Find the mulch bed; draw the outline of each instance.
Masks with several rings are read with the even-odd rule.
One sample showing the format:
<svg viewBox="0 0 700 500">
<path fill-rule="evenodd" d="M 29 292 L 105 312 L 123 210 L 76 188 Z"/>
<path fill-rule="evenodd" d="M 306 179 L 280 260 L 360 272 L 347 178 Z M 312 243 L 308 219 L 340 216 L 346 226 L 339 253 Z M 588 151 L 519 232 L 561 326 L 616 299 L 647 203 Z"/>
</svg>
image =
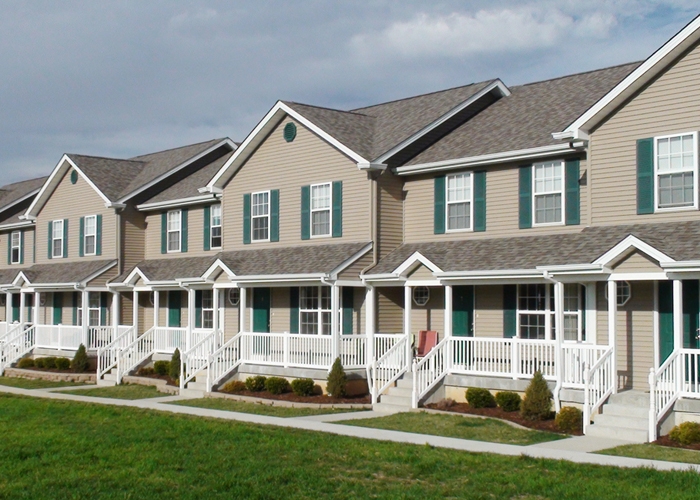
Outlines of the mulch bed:
<svg viewBox="0 0 700 500">
<path fill-rule="evenodd" d="M 426 408 L 465 414 L 470 414 L 511 421 L 525 427 L 536 430 L 561 434 L 569 434 L 563 432 L 557 427 L 553 418 L 549 420 L 539 421 L 534 421 L 523 418 L 518 411 L 512 412 L 506 412 L 499 407 L 491 408 L 472 408 L 466 403 L 455 403 L 452 407 L 446 408 L 441 405 L 433 403 L 425 405 Z M 581 431 L 572 435 L 582 435 Z"/>
<path fill-rule="evenodd" d="M 326 395 L 299 396 L 291 392 L 277 395 L 264 391 L 258 392 L 248 391 L 236 392 L 235 395 L 253 397 L 263 399 L 279 400 L 293 402 L 305 403 L 324 404 L 328 405 L 339 404 L 371 404 L 371 399 L 369 395 L 354 397 L 336 398 Z"/>
<path fill-rule="evenodd" d="M 673 441 L 667 436 L 662 436 L 652 443 L 653 444 L 663 446 L 670 447 L 700 451 L 700 443 L 698 443 L 687 445 L 683 445 Z"/>
</svg>

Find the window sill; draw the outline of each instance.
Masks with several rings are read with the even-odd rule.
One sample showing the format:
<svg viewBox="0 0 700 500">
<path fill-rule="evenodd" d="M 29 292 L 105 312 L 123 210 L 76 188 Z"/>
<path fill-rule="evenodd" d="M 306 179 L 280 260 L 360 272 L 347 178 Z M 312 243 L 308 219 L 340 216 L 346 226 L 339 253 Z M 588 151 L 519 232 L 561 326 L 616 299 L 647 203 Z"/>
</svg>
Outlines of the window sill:
<svg viewBox="0 0 700 500">
<path fill-rule="evenodd" d="M 311 239 L 329 238 L 333 236 L 330 234 L 327 234 L 323 235 L 310 235 L 310 239 Z"/>
<path fill-rule="evenodd" d="M 474 232 L 473 228 L 467 228 L 463 229 L 447 229 L 445 230 L 445 234 L 456 233 L 470 233 Z"/>
<path fill-rule="evenodd" d="M 667 207 L 663 208 L 659 207 L 655 207 L 654 213 L 666 213 L 681 212 L 696 211 L 699 209 L 695 206 L 684 206 L 682 207 Z"/>
<path fill-rule="evenodd" d="M 251 239 L 251 244 L 262 243 L 269 243 L 270 241 L 269 237 L 268 239 L 260 240 L 255 240 Z"/>
<path fill-rule="evenodd" d="M 532 228 L 541 227 L 549 227 L 564 226 L 566 222 L 562 221 L 561 222 L 541 223 L 534 223 L 532 224 Z"/>
</svg>

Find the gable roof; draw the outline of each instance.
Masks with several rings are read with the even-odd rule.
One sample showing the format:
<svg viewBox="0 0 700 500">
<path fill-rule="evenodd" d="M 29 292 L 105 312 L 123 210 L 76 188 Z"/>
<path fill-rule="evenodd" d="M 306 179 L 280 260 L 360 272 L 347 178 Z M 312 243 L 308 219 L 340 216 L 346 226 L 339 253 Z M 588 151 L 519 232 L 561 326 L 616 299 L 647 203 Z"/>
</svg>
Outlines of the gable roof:
<svg viewBox="0 0 700 500">
<path fill-rule="evenodd" d="M 17 224 L 23 225 L 28 223 L 20 218 L 35 195 L 39 192 L 47 177 L 40 177 L 10 184 L 0 187 L 0 226 L 14 225 Z"/>
</svg>

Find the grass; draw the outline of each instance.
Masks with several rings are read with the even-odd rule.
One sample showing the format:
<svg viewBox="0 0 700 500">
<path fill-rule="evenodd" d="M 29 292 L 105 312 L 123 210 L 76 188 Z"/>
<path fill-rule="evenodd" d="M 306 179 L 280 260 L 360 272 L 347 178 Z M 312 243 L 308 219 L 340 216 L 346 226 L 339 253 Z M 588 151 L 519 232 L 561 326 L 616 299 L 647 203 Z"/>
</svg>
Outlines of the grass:
<svg viewBox="0 0 700 500">
<path fill-rule="evenodd" d="M 363 410 L 357 409 L 319 408 L 307 408 L 276 406 L 219 398 L 202 398 L 168 403 L 173 404 L 211 409 L 279 417 L 285 418 L 340 413 L 345 413 Z"/>
<path fill-rule="evenodd" d="M 86 384 L 73 382 L 51 381 L 36 379 L 29 379 L 10 377 L 0 377 L 0 385 L 8 386 L 23 389 L 40 389 L 53 388 L 77 386 L 83 386 Z"/>
<path fill-rule="evenodd" d="M 625 445 L 599 451 L 599 454 L 647 459 L 663 461 L 700 464 L 700 451 L 676 448 L 651 444 L 636 444 L 632 445 Z"/>
<path fill-rule="evenodd" d="M 279 498 L 398 498 L 427 500 L 432 498 L 523 499 L 649 499 L 695 499 L 700 488 L 700 475 L 693 472 L 663 472 L 647 469 L 624 469 L 541 459 L 477 454 L 423 446 L 367 440 L 308 431 L 178 415 L 148 410 L 0 394 L 0 457 L 0 498 L 119 498 L 180 499 Z"/>
<path fill-rule="evenodd" d="M 153 386 L 135 385 L 128 384 L 109 387 L 102 387 L 87 389 L 82 389 L 66 391 L 62 391 L 62 393 L 84 396 L 121 399 L 130 400 L 154 398 L 167 396 L 168 395 L 160 392 Z"/>
<path fill-rule="evenodd" d="M 349 425 L 374 428 L 465 439 L 519 445 L 528 445 L 565 438 L 563 435 L 540 431 L 520 429 L 507 424 L 498 420 L 486 418 L 474 418 L 455 415 L 436 414 L 424 412 L 412 412 L 408 413 L 399 413 L 383 417 L 335 422 Z"/>
</svg>

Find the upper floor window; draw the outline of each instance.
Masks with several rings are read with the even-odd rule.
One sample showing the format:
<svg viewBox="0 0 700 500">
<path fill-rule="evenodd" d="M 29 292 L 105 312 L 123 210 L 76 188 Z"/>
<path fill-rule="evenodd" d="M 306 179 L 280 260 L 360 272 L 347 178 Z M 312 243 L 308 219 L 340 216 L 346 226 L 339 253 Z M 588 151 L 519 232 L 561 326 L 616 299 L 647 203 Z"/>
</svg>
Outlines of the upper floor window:
<svg viewBox="0 0 700 500">
<path fill-rule="evenodd" d="M 536 225 L 545 224 L 555 224 L 562 223 L 564 188 L 564 168 L 563 161 L 552 161 L 548 162 L 537 163 L 533 165 L 534 174 L 533 179 L 533 202 L 534 222 Z"/>
<path fill-rule="evenodd" d="M 91 216 L 86 216 L 84 219 L 84 239 L 83 243 L 84 247 L 84 255 L 96 255 L 97 223 L 97 216 L 93 215 Z"/>
<path fill-rule="evenodd" d="M 20 231 L 13 231 L 10 236 L 10 264 L 20 264 L 22 259 L 22 235 Z"/>
<path fill-rule="evenodd" d="M 181 248 L 181 210 L 176 210 L 167 212 L 167 252 L 180 252 Z"/>
<path fill-rule="evenodd" d="M 472 178 L 471 173 L 462 173 L 464 174 L 451 175 L 447 177 L 447 198 L 446 202 L 447 218 L 447 230 L 450 231 L 471 229 L 472 211 Z"/>
<path fill-rule="evenodd" d="M 211 206 L 210 216 L 211 240 L 211 248 L 221 248 L 222 244 L 222 233 L 221 204 Z"/>
<path fill-rule="evenodd" d="M 52 232 L 51 236 L 52 250 L 52 258 L 58 258 L 63 257 L 64 233 L 64 220 L 54 220 L 52 224 Z"/>
<path fill-rule="evenodd" d="M 329 236 L 331 233 L 331 202 L 332 198 L 331 191 L 331 183 L 311 185 L 311 237 L 324 236 Z"/>
<path fill-rule="evenodd" d="M 688 134 L 660 137 L 655 138 L 655 164 L 656 208 L 660 210 L 688 207 L 697 208 L 696 186 L 697 182 L 697 133 L 688 133 Z"/>
<path fill-rule="evenodd" d="M 264 192 L 252 193 L 251 201 L 252 209 L 252 241 L 269 241 L 270 216 L 269 203 L 270 194 L 269 190 Z"/>
</svg>

